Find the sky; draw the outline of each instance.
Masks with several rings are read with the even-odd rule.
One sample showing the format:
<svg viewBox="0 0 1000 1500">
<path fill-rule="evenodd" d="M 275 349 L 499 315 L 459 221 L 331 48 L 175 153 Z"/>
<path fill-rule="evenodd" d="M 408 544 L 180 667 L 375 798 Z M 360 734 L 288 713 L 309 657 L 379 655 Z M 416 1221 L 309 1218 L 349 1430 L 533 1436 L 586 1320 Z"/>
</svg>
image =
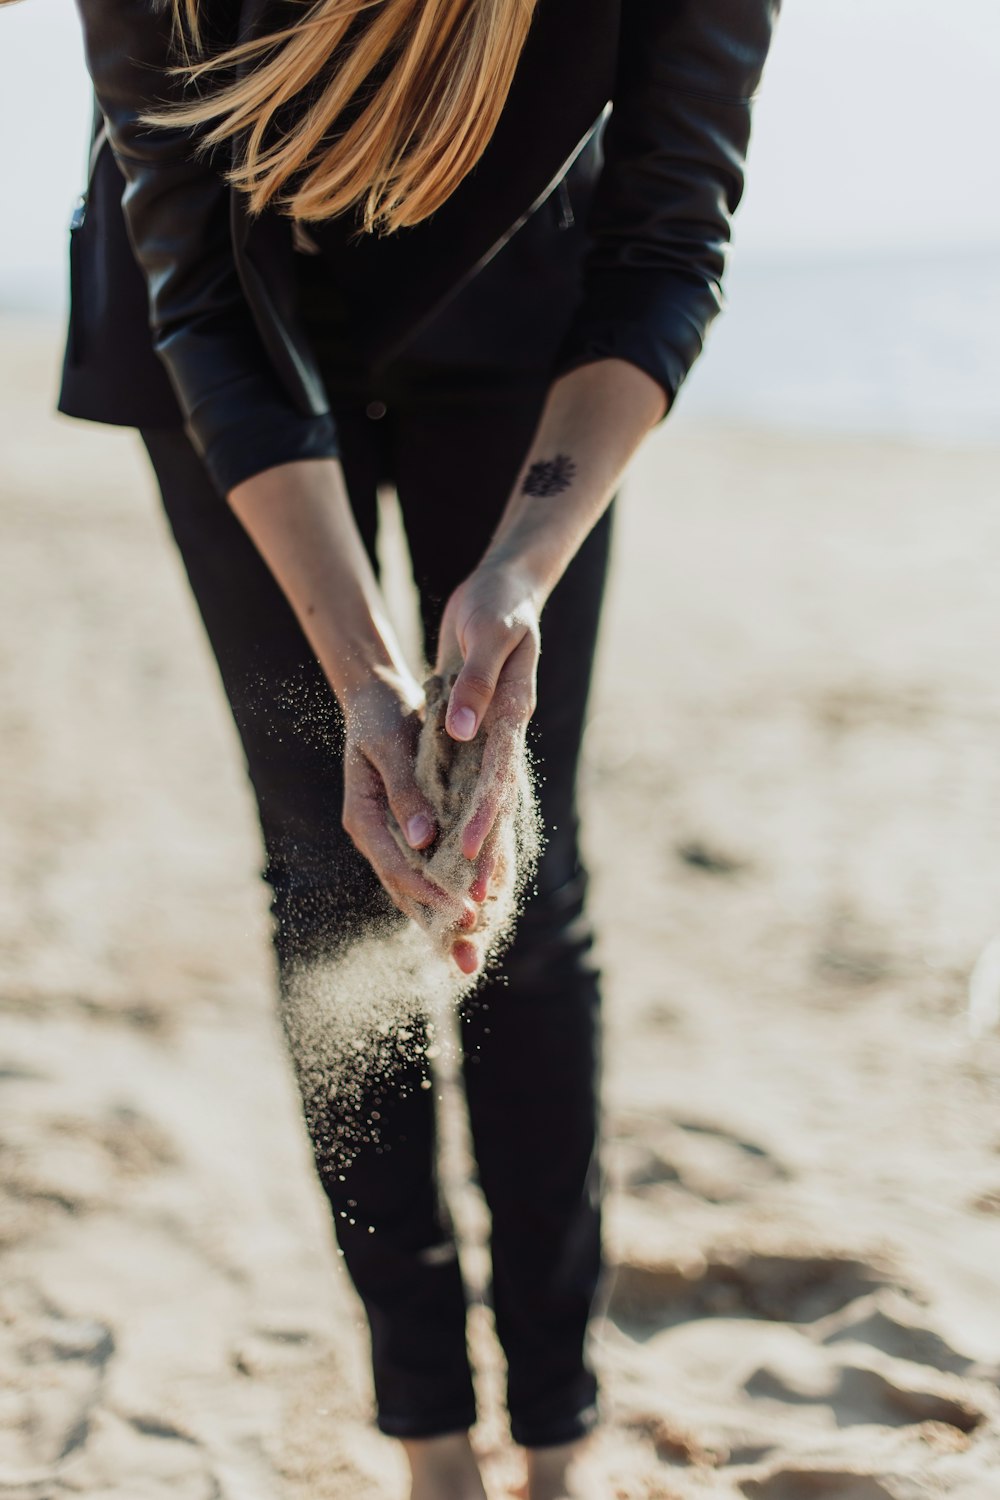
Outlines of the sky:
<svg viewBox="0 0 1000 1500">
<path fill-rule="evenodd" d="M 751 259 L 1000 247 L 1000 177 L 994 152 L 1000 91 L 1000 0 L 786 0 L 755 114 L 746 196 L 736 224 L 736 252 Z M 5 211 L 0 222 L 0 300 L 13 302 L 61 297 L 66 228 L 83 172 L 90 105 L 76 16 L 71 0 L 23 0 L 0 6 L 0 188 Z"/>
</svg>

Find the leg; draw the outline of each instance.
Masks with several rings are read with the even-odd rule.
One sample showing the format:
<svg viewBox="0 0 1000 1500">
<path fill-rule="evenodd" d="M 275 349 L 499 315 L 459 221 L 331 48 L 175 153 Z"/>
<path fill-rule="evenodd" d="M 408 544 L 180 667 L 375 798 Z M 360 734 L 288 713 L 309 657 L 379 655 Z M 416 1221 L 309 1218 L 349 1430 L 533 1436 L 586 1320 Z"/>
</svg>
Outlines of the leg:
<svg viewBox="0 0 1000 1500">
<path fill-rule="evenodd" d="M 508 1357 L 508 1400 L 514 1439 L 528 1447 L 570 1442 L 588 1430 L 595 1420 L 596 1383 L 585 1359 L 585 1338 L 600 1271 L 600 1187 L 597 1145 L 600 981 L 591 957 L 592 936 L 585 912 L 586 874 L 578 853 L 575 779 L 609 543 L 610 519 L 606 517 L 589 537 L 550 600 L 545 613 L 534 740 L 542 777 L 540 800 L 548 841 L 538 872 L 538 894 L 527 907 L 503 967 L 506 983 L 489 984 L 469 1006 L 465 1026 L 465 1050 L 470 1112 L 482 1180 L 493 1217 L 494 1305 L 498 1331 Z"/>
<path fill-rule="evenodd" d="M 580 1461 L 586 1458 L 587 1442 L 579 1439 L 569 1444 L 530 1448 L 527 1453 L 527 1500 L 605 1500 L 606 1488 L 593 1474 L 588 1474 L 585 1464 Z"/>
<path fill-rule="evenodd" d="M 537 895 L 530 901 L 503 965 L 507 982 L 487 982 L 468 1007 L 463 1023 L 466 1079 L 471 1123 L 481 1182 L 492 1213 L 493 1297 L 499 1335 L 507 1355 L 509 1404 L 515 1440 L 532 1447 L 574 1441 L 593 1424 L 596 1386 L 584 1356 L 585 1334 L 600 1269 L 600 1222 L 597 1141 L 598 978 L 590 958 L 591 936 L 584 914 L 586 876 L 579 858 L 575 793 L 576 771 L 610 541 L 609 515 L 594 530 L 549 601 L 543 621 L 538 706 L 531 734 L 542 777 L 540 796 L 548 843 L 539 868 Z M 397 479 L 432 651 L 443 602 L 478 560 L 514 481 L 537 421 L 544 389 L 525 382 L 519 389 L 437 405 L 420 399 L 397 422 Z"/>
<path fill-rule="evenodd" d="M 172 528 L 215 653 L 242 741 L 264 832 L 280 978 L 286 995 L 300 965 L 392 909 L 372 872 L 339 827 L 342 792 L 338 723 L 334 701 L 286 600 L 230 510 L 216 494 L 186 437 L 176 430 L 144 433 Z M 335 1102 L 319 1112 L 303 1089 L 319 1169 L 348 1268 L 370 1321 L 379 1425 L 395 1436 L 424 1436 L 468 1427 L 475 1417 L 466 1353 L 464 1295 L 449 1226 L 440 1204 L 434 1168 L 433 1093 L 420 1088 L 423 1063 L 413 1060 L 387 1080 L 372 1079 L 360 1101 L 363 1120 L 377 1107 L 380 1115 L 378 1140 L 364 1139 L 349 1166 L 330 1162 L 324 1143 L 345 1127 Z M 375 539 L 377 454 L 363 416 L 346 409 L 341 420 L 345 470 L 361 533 L 371 550 Z M 301 1082 L 311 1077 L 316 1059 L 296 1055 L 295 1036 L 288 1037 Z"/>
</svg>

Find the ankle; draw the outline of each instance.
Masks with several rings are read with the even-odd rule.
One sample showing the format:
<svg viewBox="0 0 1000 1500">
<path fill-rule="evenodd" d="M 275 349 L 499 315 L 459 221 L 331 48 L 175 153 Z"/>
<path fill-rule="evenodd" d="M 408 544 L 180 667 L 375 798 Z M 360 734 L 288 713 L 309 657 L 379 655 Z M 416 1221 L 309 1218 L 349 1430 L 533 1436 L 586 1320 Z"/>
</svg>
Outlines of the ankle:
<svg viewBox="0 0 1000 1500">
<path fill-rule="evenodd" d="M 526 1500 L 594 1500 L 598 1493 L 580 1466 L 589 1445 L 588 1439 L 582 1438 L 567 1444 L 526 1450 L 527 1485 Z"/>
<path fill-rule="evenodd" d="M 402 1445 L 411 1469 L 411 1500 L 485 1500 L 485 1492 L 475 1455 L 466 1431 L 424 1439 L 406 1439 Z"/>
</svg>

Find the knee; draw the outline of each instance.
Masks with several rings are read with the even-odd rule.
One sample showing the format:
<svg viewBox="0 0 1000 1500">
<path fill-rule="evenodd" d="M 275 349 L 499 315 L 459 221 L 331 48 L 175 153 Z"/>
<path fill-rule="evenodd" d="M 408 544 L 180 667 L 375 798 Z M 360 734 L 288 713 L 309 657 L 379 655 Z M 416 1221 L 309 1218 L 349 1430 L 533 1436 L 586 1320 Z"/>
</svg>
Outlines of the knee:
<svg viewBox="0 0 1000 1500">
<path fill-rule="evenodd" d="M 325 956 L 347 942 L 371 932 L 373 928 L 398 919 L 398 913 L 366 860 L 352 847 L 340 841 L 323 843 L 284 839 L 279 845 L 269 844 L 263 875 L 271 890 L 272 936 L 280 968 Z"/>
<path fill-rule="evenodd" d="M 501 959 L 500 968 L 512 997 L 531 997 L 532 1001 L 593 998 L 596 1002 L 599 974 L 593 951 L 594 934 L 586 904 L 587 873 L 578 865 L 572 876 L 557 887 L 540 885 L 520 916 L 511 946 Z"/>
</svg>

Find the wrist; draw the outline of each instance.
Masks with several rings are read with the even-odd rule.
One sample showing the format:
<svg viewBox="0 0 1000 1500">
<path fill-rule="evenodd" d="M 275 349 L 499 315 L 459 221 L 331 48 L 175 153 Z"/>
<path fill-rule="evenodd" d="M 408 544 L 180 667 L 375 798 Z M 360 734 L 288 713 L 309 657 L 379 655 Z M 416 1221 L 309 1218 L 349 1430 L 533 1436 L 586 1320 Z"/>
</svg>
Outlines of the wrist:
<svg viewBox="0 0 1000 1500">
<path fill-rule="evenodd" d="M 522 529 L 515 525 L 495 537 L 483 557 L 479 568 L 503 573 L 516 590 L 541 613 L 571 556 L 555 536 L 540 534 L 536 527 Z"/>
<path fill-rule="evenodd" d="M 367 697 L 391 694 L 410 709 L 417 709 L 423 702 L 423 688 L 405 662 L 398 647 L 379 634 L 347 641 L 341 638 L 334 647 L 316 650 L 320 664 L 345 715 L 356 714 Z"/>
<path fill-rule="evenodd" d="M 340 705 L 377 679 L 393 684 L 404 702 L 414 696 L 415 686 L 392 628 L 379 587 L 356 526 L 344 477 L 339 462 L 303 460 L 264 471 L 230 492 L 230 503 L 284 592 Z"/>
<path fill-rule="evenodd" d="M 474 572 L 485 577 L 492 576 L 502 582 L 503 597 L 516 597 L 540 613 L 552 589 L 543 570 L 539 568 L 537 557 L 528 549 L 519 547 L 514 539 L 504 539 L 490 545 Z"/>
</svg>

